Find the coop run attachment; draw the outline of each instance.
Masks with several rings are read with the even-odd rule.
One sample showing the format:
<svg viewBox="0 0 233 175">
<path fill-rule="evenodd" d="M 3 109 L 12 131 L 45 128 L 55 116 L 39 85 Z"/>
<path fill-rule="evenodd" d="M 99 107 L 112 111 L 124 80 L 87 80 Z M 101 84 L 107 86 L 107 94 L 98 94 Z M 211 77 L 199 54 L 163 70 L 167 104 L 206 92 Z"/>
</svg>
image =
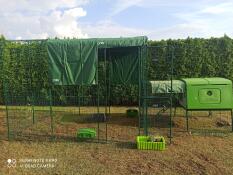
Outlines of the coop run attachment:
<svg viewBox="0 0 233 175">
<path fill-rule="evenodd" d="M 173 107 L 174 112 L 172 115 L 174 119 L 174 125 L 176 125 L 175 121 L 178 121 L 178 126 L 180 122 L 186 124 L 186 128 L 189 133 L 196 133 L 207 135 L 219 135 L 229 133 L 229 131 L 233 131 L 233 120 L 232 109 L 233 105 L 232 90 L 232 81 L 224 78 L 214 77 L 211 78 L 187 78 L 178 80 L 168 81 L 149 81 L 147 85 L 147 102 L 146 106 L 147 116 L 148 116 L 147 121 L 148 125 L 156 126 L 159 128 L 163 127 L 161 122 L 165 117 L 164 113 Z M 181 109 L 182 107 L 185 111 L 185 115 L 186 121 L 179 120 L 176 116 L 177 109 Z M 212 115 L 214 111 L 219 113 L 213 117 Z M 172 94 L 172 101 L 169 97 L 169 94 Z M 203 114 L 206 110 L 209 114 Z M 189 114 L 191 113 L 195 114 L 192 116 Z M 192 132 L 190 132 L 190 128 L 192 128 Z M 171 101 L 173 106 L 171 108 Z M 150 128 L 149 126 L 146 128 Z"/>
</svg>

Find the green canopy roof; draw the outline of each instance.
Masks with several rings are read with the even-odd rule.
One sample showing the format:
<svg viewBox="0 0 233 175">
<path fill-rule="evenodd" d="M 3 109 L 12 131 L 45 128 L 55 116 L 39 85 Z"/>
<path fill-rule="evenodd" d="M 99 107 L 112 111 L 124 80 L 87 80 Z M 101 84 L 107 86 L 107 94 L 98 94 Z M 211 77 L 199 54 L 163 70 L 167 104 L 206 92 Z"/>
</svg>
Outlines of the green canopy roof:
<svg viewBox="0 0 233 175">
<path fill-rule="evenodd" d="M 123 47 L 141 46 L 142 46 L 146 44 L 148 39 L 146 36 L 139 36 L 135 37 L 129 37 L 111 38 L 99 38 L 81 39 L 49 39 L 48 38 L 47 43 L 51 43 L 68 42 L 66 43 L 72 42 L 76 42 L 88 44 L 93 45 L 93 44 L 97 44 L 98 46 L 98 48 L 106 48 Z"/>
<path fill-rule="evenodd" d="M 47 45 L 47 49 L 49 57 L 49 69 L 52 80 L 53 83 L 57 85 L 81 85 L 85 84 L 88 85 L 95 83 L 95 78 L 97 69 L 98 57 L 98 49 L 101 48 L 118 48 L 118 52 L 111 51 L 112 60 L 111 69 L 112 75 L 111 79 L 119 83 L 124 84 L 133 83 L 137 82 L 138 76 L 138 54 L 137 50 L 132 50 L 132 47 L 140 47 L 146 45 L 147 41 L 147 37 L 143 36 L 138 37 L 118 38 L 104 38 L 82 39 L 50 39 L 46 41 Z"/>
<path fill-rule="evenodd" d="M 142 46 L 146 44 L 147 42 L 147 37 L 145 36 L 140 36 L 138 37 L 119 38 L 100 38 L 96 39 L 99 48 L 106 48 L 123 47 L 140 46 Z"/>
</svg>

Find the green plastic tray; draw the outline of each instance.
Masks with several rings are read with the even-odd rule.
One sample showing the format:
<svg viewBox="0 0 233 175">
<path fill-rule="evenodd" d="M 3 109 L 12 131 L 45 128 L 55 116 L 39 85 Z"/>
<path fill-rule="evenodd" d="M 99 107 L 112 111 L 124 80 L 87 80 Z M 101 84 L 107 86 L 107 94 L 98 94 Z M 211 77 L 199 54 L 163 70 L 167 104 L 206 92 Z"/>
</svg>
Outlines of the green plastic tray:
<svg viewBox="0 0 233 175">
<path fill-rule="evenodd" d="M 155 142 L 153 141 L 151 141 L 151 137 L 149 136 L 137 136 L 137 149 L 144 150 L 158 150 L 160 151 L 165 150 L 165 141 L 164 137 L 160 136 L 156 137 L 156 139 L 160 140 Z"/>
<path fill-rule="evenodd" d="M 82 128 L 78 130 L 77 133 L 77 138 L 86 139 L 95 138 L 96 136 L 96 131 L 94 129 L 90 128 Z"/>
<path fill-rule="evenodd" d="M 127 117 L 138 117 L 138 110 L 136 109 L 128 109 L 126 112 Z"/>
</svg>

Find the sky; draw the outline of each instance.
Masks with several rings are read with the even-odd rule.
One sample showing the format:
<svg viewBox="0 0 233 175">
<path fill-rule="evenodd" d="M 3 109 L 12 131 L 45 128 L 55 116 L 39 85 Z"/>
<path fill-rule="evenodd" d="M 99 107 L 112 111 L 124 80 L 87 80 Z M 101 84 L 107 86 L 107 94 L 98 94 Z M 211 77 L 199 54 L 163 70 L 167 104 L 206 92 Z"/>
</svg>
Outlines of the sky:
<svg viewBox="0 0 233 175">
<path fill-rule="evenodd" d="M 189 37 L 207 38 L 212 37 L 220 37 L 225 34 L 233 38 L 233 0 L 0 0 L 0 34 L 2 34 L 8 39 L 41 39 L 57 37 L 62 38 L 66 37 L 73 38 L 114 37 L 125 37 L 146 35 L 150 40 L 173 39 L 181 39 Z"/>
</svg>

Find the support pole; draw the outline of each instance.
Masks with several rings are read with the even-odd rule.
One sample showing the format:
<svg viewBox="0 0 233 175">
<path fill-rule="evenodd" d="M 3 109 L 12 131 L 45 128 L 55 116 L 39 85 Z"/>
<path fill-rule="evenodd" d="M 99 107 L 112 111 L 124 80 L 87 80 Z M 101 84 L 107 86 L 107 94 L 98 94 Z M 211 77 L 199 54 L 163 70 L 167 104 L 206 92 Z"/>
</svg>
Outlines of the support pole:
<svg viewBox="0 0 233 175">
<path fill-rule="evenodd" d="M 186 129 L 188 133 L 189 129 L 189 120 L 188 117 L 189 119 L 188 114 L 188 110 L 186 108 Z"/>
<path fill-rule="evenodd" d="M 100 94 L 99 87 L 99 76 L 98 78 L 99 74 L 99 62 L 97 57 L 97 69 L 96 73 L 97 85 L 97 113 L 99 118 L 99 92 Z M 99 119 L 97 124 L 98 130 L 98 142 L 99 140 L 99 134 L 100 132 Z M 97 52 L 96 50 L 98 56 L 98 46 L 97 48 Z"/>
<path fill-rule="evenodd" d="M 5 82 L 3 86 L 4 90 L 4 95 L 5 101 L 4 99 L 5 103 L 6 117 L 7 128 L 7 132 L 8 140 L 10 140 L 10 128 L 9 119 L 8 104 L 8 97 L 7 93 L 8 95 L 7 91 L 8 87 L 4 87 L 8 85 L 6 83 Z"/>
<path fill-rule="evenodd" d="M 111 114 L 109 113 L 111 113 L 110 108 L 110 104 L 111 106 L 110 101 L 110 91 L 111 85 L 110 87 L 111 78 L 110 80 L 111 76 L 111 58 L 110 49 L 108 52 L 108 60 L 109 58 L 108 63 L 109 63 L 108 66 L 108 86 L 107 90 L 108 96 L 107 94 L 108 102 L 108 117 L 110 120 L 111 115 L 110 117 Z M 107 132 L 106 133 L 107 135 Z"/>
<path fill-rule="evenodd" d="M 10 140 L 10 132 L 9 119 L 8 106 L 6 103 L 6 116 L 7 126 L 7 130 L 8 140 Z"/>
<path fill-rule="evenodd" d="M 109 67 L 109 75 L 108 90 L 108 106 L 109 110 L 108 108 L 109 116 L 110 118 L 111 108 L 111 104 L 110 100 L 111 94 L 111 66 L 110 65 L 112 60 L 111 59 L 111 54 L 110 50 L 108 54 L 109 56 L 109 64 L 110 62 Z"/>
<path fill-rule="evenodd" d="M 105 83 L 105 89 L 106 87 L 105 94 L 105 120 L 106 118 L 105 124 L 106 122 L 105 127 L 105 140 L 107 143 L 107 130 L 108 132 L 107 123 L 107 112 L 108 98 L 108 93 L 107 89 L 108 91 L 107 82 L 107 68 L 106 53 L 107 55 L 106 51 L 106 47 L 104 50 L 104 61 L 105 75 L 105 81 L 104 79 Z"/>
<path fill-rule="evenodd" d="M 146 135 L 148 135 L 148 120 L 147 116 L 148 118 L 147 99 L 145 98 L 141 99 L 143 100 L 143 125 L 144 135 L 148 136 Z M 143 83 L 142 81 L 143 87 L 142 86 L 143 90 L 143 96 L 146 97 L 147 95 L 147 88 L 145 82 L 148 80 L 143 79 Z M 142 60 L 143 63 L 142 64 L 143 67 L 142 72 L 142 77 L 145 78 L 146 74 L 145 76 L 144 70 L 145 66 L 144 68 L 144 64 L 146 60 Z"/>
<path fill-rule="evenodd" d="M 174 49 L 172 46 L 171 50 L 172 48 L 171 63 L 171 73 L 170 77 L 171 81 L 171 85 L 170 100 L 170 128 L 169 126 L 170 130 L 169 135 L 170 140 L 170 144 L 171 144 L 172 134 L 172 115 L 173 101 L 173 74 L 174 70 L 173 72 L 174 62 L 173 63 L 174 55 Z"/>
<path fill-rule="evenodd" d="M 138 77 L 139 75 L 138 93 L 138 104 L 139 108 L 138 106 L 139 111 L 138 120 L 138 135 L 140 135 L 141 120 L 141 80 L 142 82 L 141 73 L 141 56 L 142 56 L 140 52 L 140 50 L 138 47 L 138 52 L 139 66 L 139 73 Z"/>
<path fill-rule="evenodd" d="M 34 93 L 32 91 L 32 121 L 34 125 L 35 123 L 35 116 L 34 105 L 35 101 L 34 97 Z"/>
<path fill-rule="evenodd" d="M 145 124 L 146 128 L 145 134 L 146 132 L 146 136 L 148 136 L 149 133 L 148 126 L 149 128 L 148 123 L 148 108 L 147 99 L 146 101 L 146 118 L 145 122 L 146 120 Z"/>
<path fill-rule="evenodd" d="M 80 117 L 80 90 L 81 92 L 80 88 L 81 89 L 79 85 L 78 88 L 78 113 Z"/>
<path fill-rule="evenodd" d="M 50 86 L 49 91 L 49 99 L 50 109 L 50 113 L 51 123 L 50 121 L 51 125 L 51 133 L 53 138 L 54 136 L 54 122 L 52 108 L 52 91 Z"/>
<path fill-rule="evenodd" d="M 232 133 L 233 131 L 233 109 L 231 109 L 231 113 L 232 125 Z"/>
<path fill-rule="evenodd" d="M 173 117 L 177 116 L 176 115 L 177 107 L 175 105 Z"/>
</svg>

